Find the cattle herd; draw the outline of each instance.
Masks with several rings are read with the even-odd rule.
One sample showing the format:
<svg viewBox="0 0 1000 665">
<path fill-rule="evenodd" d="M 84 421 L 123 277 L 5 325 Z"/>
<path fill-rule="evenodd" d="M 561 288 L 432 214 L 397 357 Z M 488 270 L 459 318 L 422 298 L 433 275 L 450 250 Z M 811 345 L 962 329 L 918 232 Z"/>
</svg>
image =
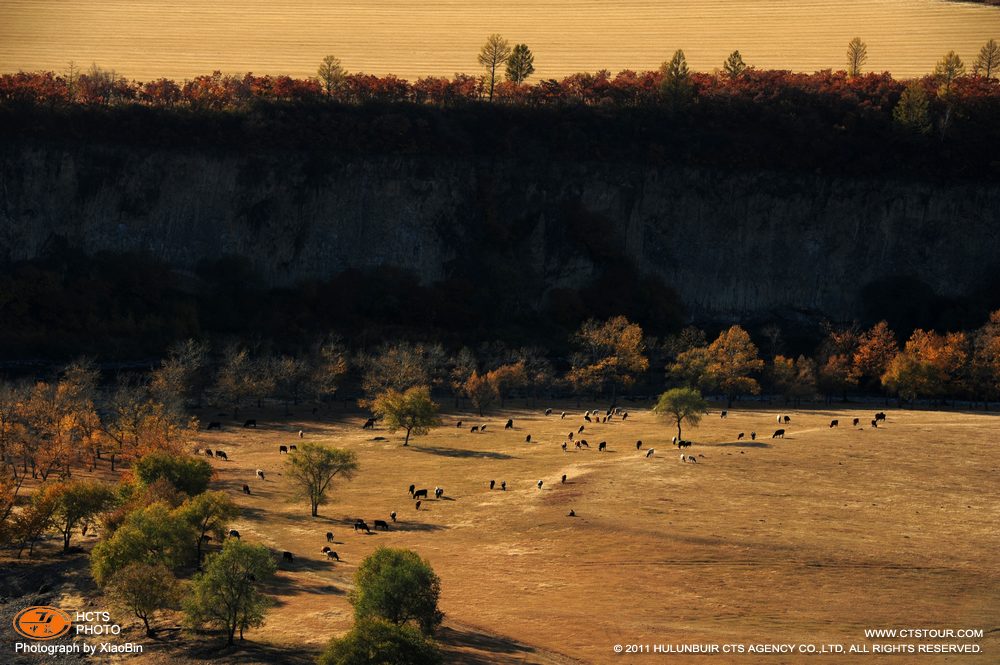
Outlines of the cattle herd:
<svg viewBox="0 0 1000 665">
<path fill-rule="evenodd" d="M 628 412 L 613 406 L 602 413 L 597 410 L 587 410 L 583 414 L 584 423 L 601 424 L 612 423 L 616 417 L 623 421 L 628 418 Z M 373 519 L 371 528 L 365 519 L 357 518 L 353 525 L 353 532 L 370 535 L 379 530 L 390 531 L 390 523 L 397 522 L 397 511 L 389 513 L 389 520 Z M 561 445 L 561 449 L 568 452 L 568 443 L 573 442 L 576 450 L 590 449 L 587 439 L 573 438 L 586 432 L 586 424 L 581 424 L 578 428 L 569 431 Z M 430 488 L 417 488 L 416 483 L 411 483 L 406 491 L 418 512 L 423 502 L 430 499 Z M 776 428 L 771 439 L 784 439 L 792 420 L 790 416 L 782 414 L 776 416 L 776 422 L 784 427 Z M 696 464 L 705 458 L 705 454 L 691 455 L 681 452 L 679 458 L 683 464 Z M 329 560 L 341 562 L 340 555 L 327 544 L 319 551 Z M 637 440 L 634 447 L 647 459 L 654 457 L 656 449 L 650 448 L 643 449 L 643 440 Z M 671 443 L 680 451 L 692 446 L 694 442 L 673 436 Z M 205 449 L 204 454 L 209 457 L 229 461 L 228 455 L 222 450 Z M 886 414 L 878 411 L 869 423 L 874 429 L 886 421 Z M 296 444 L 279 445 L 278 455 L 296 453 Z M 433 496 L 436 502 L 445 498 L 445 489 L 437 485 L 433 490 Z M 291 564 L 295 562 L 293 552 L 282 551 L 282 561 Z M 377 420 L 369 417 L 362 426 L 366 430 L 374 429 Z M 598 452 L 609 452 L 608 441 L 602 439 L 597 446 Z M 486 423 L 472 426 L 470 432 L 484 432 L 487 427 Z M 503 430 L 515 430 L 514 419 L 508 418 Z M 255 475 L 257 480 L 265 481 L 265 470 L 257 468 Z M 328 544 L 336 544 L 333 532 L 328 530 L 325 537 Z M 213 421 L 209 423 L 206 429 L 221 430 L 221 424 Z M 244 427 L 257 428 L 256 419 L 245 420 Z M 829 429 L 839 428 L 840 418 L 829 421 Z M 507 492 L 507 480 L 500 480 L 499 491 Z M 229 537 L 239 539 L 240 532 L 234 529 L 228 532 Z M 489 491 L 498 487 L 495 478 L 488 481 Z M 862 421 L 860 417 L 853 417 L 851 422 L 856 429 Z M 250 485 L 243 483 L 242 492 L 247 495 L 251 494 Z M 539 491 L 543 488 L 545 480 L 540 479 L 534 484 Z M 736 441 L 743 441 L 747 434 L 742 431 L 737 434 Z M 568 475 L 562 473 L 559 484 L 566 484 Z M 756 441 L 757 431 L 750 431 L 749 440 Z M 728 410 L 721 410 L 720 417 L 725 420 L 729 415 Z M 533 439 L 530 433 L 525 436 L 524 443 L 531 443 Z M 553 410 L 549 408 L 544 411 L 545 416 L 553 416 Z M 561 419 L 565 419 L 568 414 L 564 411 L 559 414 Z M 576 517 L 575 510 L 571 509 L 568 516 Z M 300 429 L 297 436 L 302 439 L 304 432 Z M 462 428 L 462 421 L 458 420 L 457 427 Z"/>
</svg>

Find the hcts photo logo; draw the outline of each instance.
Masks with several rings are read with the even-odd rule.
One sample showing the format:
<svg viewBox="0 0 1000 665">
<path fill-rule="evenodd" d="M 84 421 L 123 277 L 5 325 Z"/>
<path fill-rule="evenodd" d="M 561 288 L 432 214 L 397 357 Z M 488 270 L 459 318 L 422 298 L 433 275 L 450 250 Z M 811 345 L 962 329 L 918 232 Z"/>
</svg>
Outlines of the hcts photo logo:
<svg viewBox="0 0 1000 665">
<path fill-rule="evenodd" d="M 38 640 L 51 640 L 67 634 L 72 626 L 72 620 L 69 614 L 57 608 L 49 606 L 31 606 L 18 613 L 13 620 L 13 626 L 16 632 L 27 639 Z"/>
</svg>

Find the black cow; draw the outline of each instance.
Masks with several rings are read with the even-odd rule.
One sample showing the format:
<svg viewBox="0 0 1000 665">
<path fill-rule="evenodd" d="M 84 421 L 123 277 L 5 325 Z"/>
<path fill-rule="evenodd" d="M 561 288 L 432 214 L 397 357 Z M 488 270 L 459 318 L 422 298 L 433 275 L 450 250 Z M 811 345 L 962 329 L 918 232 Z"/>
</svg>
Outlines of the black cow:
<svg viewBox="0 0 1000 665">
<path fill-rule="evenodd" d="M 213 452 L 211 449 L 206 449 L 206 455 L 210 457 L 214 457 Z"/>
<path fill-rule="evenodd" d="M 294 557 L 292 553 L 288 551 L 284 551 L 282 554 L 282 558 L 284 561 L 288 561 L 289 563 L 293 563 L 294 561 Z"/>
<path fill-rule="evenodd" d="M 754 431 L 752 431 L 750 435 L 750 437 L 752 441 L 756 439 L 756 432 Z"/>
<path fill-rule="evenodd" d="M 624 412 L 623 416 L 622 414 L 622 419 L 623 421 L 627 419 L 629 414 L 627 413 L 629 412 Z"/>
<path fill-rule="evenodd" d="M 326 552 L 326 556 L 331 559 L 333 559 L 339 562 L 340 560 L 338 553 L 335 551 L 329 550 L 331 551 Z"/>
<path fill-rule="evenodd" d="M 415 484 L 411 484 L 409 487 L 408 491 L 411 495 L 412 496 L 415 490 Z"/>
<path fill-rule="evenodd" d="M 872 428 L 877 428 L 878 426 L 878 421 L 877 419 L 873 419 L 872 418 L 871 423 Z"/>
<path fill-rule="evenodd" d="M 605 451 L 607 447 L 607 441 L 603 441 L 598 444 L 598 450 L 601 451 Z"/>
<path fill-rule="evenodd" d="M 830 426 L 828 427 L 832 428 L 839 427 L 839 420 L 835 419 L 830 421 Z"/>
<path fill-rule="evenodd" d="M 434 491 L 436 499 L 440 499 L 443 495 L 444 489 L 439 487 L 436 487 Z"/>
<path fill-rule="evenodd" d="M 490 490 L 493 490 L 495 486 L 495 480 L 491 480 L 490 483 Z"/>
<path fill-rule="evenodd" d="M 656 450 L 651 448 L 651 449 L 648 450 L 645 457 L 648 458 L 652 456 Z"/>
<path fill-rule="evenodd" d="M 565 474 L 564 473 L 561 477 L 561 482 L 564 483 L 565 483 L 567 479 L 567 475 Z"/>
<path fill-rule="evenodd" d="M 723 419 L 727 418 L 728 414 L 728 411 L 726 410 L 722 410 L 720 414 L 720 418 Z"/>
<path fill-rule="evenodd" d="M 513 429 L 513 420 L 509 418 L 505 425 L 505 430 L 508 429 Z"/>
<path fill-rule="evenodd" d="M 474 433 L 479 432 L 479 426 L 474 426 L 470 428 L 470 432 Z"/>
<path fill-rule="evenodd" d="M 297 446 L 295 444 L 291 444 L 289 447 L 290 452 L 291 451 L 295 451 L 297 450 Z"/>
<path fill-rule="evenodd" d="M 249 486 L 250 485 L 245 484 L 242 487 L 243 494 L 250 495 L 251 493 Z"/>
<path fill-rule="evenodd" d="M 254 419 L 248 419 L 244 422 L 243 427 L 246 428 L 251 428 L 249 427 L 256 428 L 257 426 L 257 421 Z"/>
<path fill-rule="evenodd" d="M 638 440 L 636 443 L 636 450 L 637 450 L 641 449 L 642 445 L 643 445 L 641 440 Z"/>
<path fill-rule="evenodd" d="M 738 441 L 743 439 L 745 435 L 744 432 L 740 432 L 738 435 L 737 439 Z"/>
<path fill-rule="evenodd" d="M 487 425 L 485 424 L 484 424 L 480 426 L 480 432 L 485 432 L 486 430 Z"/>
<path fill-rule="evenodd" d="M 692 441 L 680 440 L 678 442 L 678 448 L 681 449 L 692 446 Z"/>
<path fill-rule="evenodd" d="M 859 425 L 860 421 L 860 419 L 858 418 L 854 418 L 853 421 L 853 426 L 857 427 Z"/>
<path fill-rule="evenodd" d="M 785 415 L 783 418 L 784 425 L 785 424 L 789 424 L 791 419 L 790 418 L 789 416 Z"/>
<path fill-rule="evenodd" d="M 525 442 L 530 443 L 531 441 L 531 434 L 528 434 L 526 437 Z"/>
<path fill-rule="evenodd" d="M 322 554 L 323 552 L 324 554 L 329 552 L 332 551 L 330 547 L 328 546 L 324 546 L 321 550 Z"/>
<path fill-rule="evenodd" d="M 567 449 L 567 444 L 568 443 L 564 442 L 561 447 L 565 452 Z"/>
<path fill-rule="evenodd" d="M 417 500 L 415 504 L 415 509 L 418 510 L 419 510 L 421 505 L 421 501 Z"/>
<path fill-rule="evenodd" d="M 354 524 L 354 531 L 365 530 L 367 533 L 371 533 L 371 531 L 367 524 L 364 520 L 358 519 Z"/>
<path fill-rule="evenodd" d="M 592 422 L 591 418 L 590 418 L 589 414 L 585 414 L 584 419 L 588 422 Z"/>
<path fill-rule="evenodd" d="M 209 422 L 206 428 L 208 430 L 221 430 L 221 422 L 215 421 L 211 421 L 213 422 Z"/>
<path fill-rule="evenodd" d="M 375 425 L 375 419 L 373 418 L 368 418 L 365 423 L 364 423 L 362 428 L 365 429 L 373 429 Z"/>
<path fill-rule="evenodd" d="M 501 483 L 501 487 L 502 491 L 506 491 L 506 481 L 502 481 Z"/>
<path fill-rule="evenodd" d="M 584 432 L 585 428 L 584 424 L 583 426 L 582 424 L 576 433 L 580 433 Z"/>
<path fill-rule="evenodd" d="M 783 438 L 785 433 L 785 429 L 776 429 L 772 436 L 772 439 L 777 438 Z"/>
<path fill-rule="evenodd" d="M 396 522 L 397 518 L 397 513 L 394 511 L 390 513 L 390 517 L 392 522 Z"/>
<path fill-rule="evenodd" d="M 228 461 L 228 457 L 226 453 L 223 451 L 216 451 L 215 457 Z"/>
<path fill-rule="evenodd" d="M 420 489 L 413 492 L 412 498 L 416 499 L 421 498 L 428 498 L 428 489 Z"/>
<path fill-rule="evenodd" d="M 376 530 L 380 528 L 388 532 L 389 527 L 387 522 L 383 520 L 374 520 L 373 525 Z"/>
<path fill-rule="evenodd" d="M 544 413 L 547 416 L 551 415 L 552 411 L 552 409 L 551 408 L 547 408 Z"/>
<path fill-rule="evenodd" d="M 585 447 L 589 449 L 589 445 L 587 441 L 585 440 L 580 440 L 578 444 L 580 446 Z"/>
<path fill-rule="evenodd" d="M 233 529 L 231 529 L 228 533 L 229 536 L 232 537 L 239 539 L 241 538 L 240 534 L 237 530 Z"/>
<path fill-rule="evenodd" d="M 287 454 L 288 452 L 288 447 L 284 445 L 280 445 L 279 448 L 279 454 L 283 454 L 281 453 Z"/>
<path fill-rule="evenodd" d="M 334 536 L 333 532 L 327 532 L 326 535 L 326 540 L 331 543 L 334 542 Z"/>
<path fill-rule="evenodd" d="M 880 412 L 875 414 L 875 420 L 878 421 L 885 421 L 886 419 L 886 415 L 884 412 Z"/>
<path fill-rule="evenodd" d="M 460 419 L 458 422 L 457 420 L 456 426 L 457 428 L 461 428 L 463 424 L 463 423 Z"/>
</svg>

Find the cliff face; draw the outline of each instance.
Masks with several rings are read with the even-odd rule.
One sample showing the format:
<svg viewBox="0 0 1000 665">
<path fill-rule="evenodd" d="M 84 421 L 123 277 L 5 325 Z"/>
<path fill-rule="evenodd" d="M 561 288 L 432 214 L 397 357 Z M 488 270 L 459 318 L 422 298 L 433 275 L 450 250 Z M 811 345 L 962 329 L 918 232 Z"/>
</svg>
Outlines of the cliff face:
<svg viewBox="0 0 1000 665">
<path fill-rule="evenodd" d="M 302 278 L 325 277 L 347 269 L 392 265 L 410 269 L 425 283 L 482 270 L 510 273 L 510 288 L 523 290 L 525 302 L 539 302 L 548 289 L 577 287 L 598 275 L 605 260 L 626 261 L 672 286 L 695 316 L 724 320 L 781 312 L 846 319 L 858 316 L 861 289 L 874 281 L 901 276 L 916 278 L 942 296 L 961 297 L 982 286 L 1000 267 L 1000 186 L 837 178 L 803 174 L 726 172 L 612 163 L 575 163 L 431 157 L 349 157 L 200 150 L 141 149 L 91 145 L 48 145 L 33 142 L 0 148 L 0 261 L 36 257 L 56 237 L 90 252 L 145 250 L 180 268 L 191 269 L 202 259 L 230 255 L 246 255 L 270 284 L 290 284 Z"/>
</svg>

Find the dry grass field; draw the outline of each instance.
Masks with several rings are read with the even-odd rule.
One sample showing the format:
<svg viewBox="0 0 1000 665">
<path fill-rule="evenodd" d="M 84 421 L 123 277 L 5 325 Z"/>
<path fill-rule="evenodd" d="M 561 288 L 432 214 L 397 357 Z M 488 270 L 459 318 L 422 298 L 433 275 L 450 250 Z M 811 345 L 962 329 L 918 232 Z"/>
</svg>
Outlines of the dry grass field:
<svg viewBox="0 0 1000 665">
<path fill-rule="evenodd" d="M 317 647 L 352 623 L 347 593 L 358 563 L 378 545 L 412 548 L 430 560 L 441 578 L 452 663 L 599 663 L 651 661 L 664 656 L 614 656 L 613 644 L 740 643 L 866 643 L 864 628 L 980 628 L 982 650 L 980 656 L 870 656 L 884 663 L 940 662 L 995 663 L 1000 653 L 1000 419 L 997 415 L 889 409 L 888 422 L 876 429 L 850 427 L 853 415 L 867 423 L 875 409 L 791 410 L 785 439 L 771 440 L 779 407 L 732 410 L 725 421 L 715 412 L 688 433 L 698 464 L 682 463 L 670 443 L 671 427 L 643 408 L 632 408 L 628 420 L 585 426 L 590 449 L 560 448 L 568 432 L 580 427 L 583 409 L 564 404 L 570 416 L 544 416 L 541 409 L 508 408 L 481 419 L 468 413 L 445 413 L 444 426 L 402 448 L 400 434 L 361 430 L 361 413 L 339 413 L 320 422 L 249 412 L 261 422 L 257 430 L 227 424 L 223 432 L 203 432 L 197 445 L 227 451 L 231 462 L 215 461 L 218 488 L 229 489 L 244 511 L 235 525 L 245 540 L 296 553 L 295 564 L 283 564 L 273 591 L 281 599 L 264 628 L 247 636 L 278 648 Z M 319 518 L 309 518 L 308 504 L 292 499 L 278 446 L 297 442 L 300 427 L 305 439 L 357 451 L 361 470 L 352 482 L 339 482 Z M 801 662 L 806 656 L 777 657 L 670 656 L 672 662 Z M 389 532 L 354 533 L 354 518 L 385 519 L 396 510 L 400 519 Z M 407 494 L 408 484 L 446 489 L 443 500 L 426 500 L 418 512 Z M 342 563 L 329 563 L 320 552 L 327 531 L 333 530 Z M 637 438 L 656 451 L 651 459 L 635 449 Z M 469 424 L 489 423 L 486 433 L 470 434 Z M 863 662 L 857 658 L 820 657 L 823 662 Z M 739 432 L 760 434 L 755 442 L 736 440 Z M 514 418 L 514 431 L 502 429 L 507 416 Z M 265 482 L 254 478 L 257 467 L 267 472 Z M 242 495 L 241 484 L 250 483 L 252 496 Z M 206 410 L 203 423 L 218 416 Z M 608 452 L 596 449 L 606 439 Z"/>
<path fill-rule="evenodd" d="M 942 0 L 852 0 L 832 3 L 813 0 L 515 0 L 501 3 L 478 0 L 384 0 L 377 2 L 354 0 L 125 0 L 3 0 L 0 4 L 0 72 L 23 70 L 63 70 L 71 59 L 87 68 L 92 61 L 143 81 L 163 76 L 181 79 L 209 72 L 313 75 L 323 55 L 336 53 L 349 70 L 380 74 L 393 73 L 407 78 L 477 71 L 476 54 L 486 36 L 494 31 L 531 46 L 536 55 L 537 77 L 559 77 L 579 71 L 655 68 L 677 48 L 684 48 L 692 67 L 706 72 L 718 68 L 731 49 L 740 49 L 748 63 L 759 67 L 811 71 L 843 67 L 847 41 L 860 35 L 869 43 L 869 69 L 908 76 L 927 74 L 946 51 L 953 49 L 970 62 L 986 39 L 1000 37 L 1000 8 Z"/>
</svg>

